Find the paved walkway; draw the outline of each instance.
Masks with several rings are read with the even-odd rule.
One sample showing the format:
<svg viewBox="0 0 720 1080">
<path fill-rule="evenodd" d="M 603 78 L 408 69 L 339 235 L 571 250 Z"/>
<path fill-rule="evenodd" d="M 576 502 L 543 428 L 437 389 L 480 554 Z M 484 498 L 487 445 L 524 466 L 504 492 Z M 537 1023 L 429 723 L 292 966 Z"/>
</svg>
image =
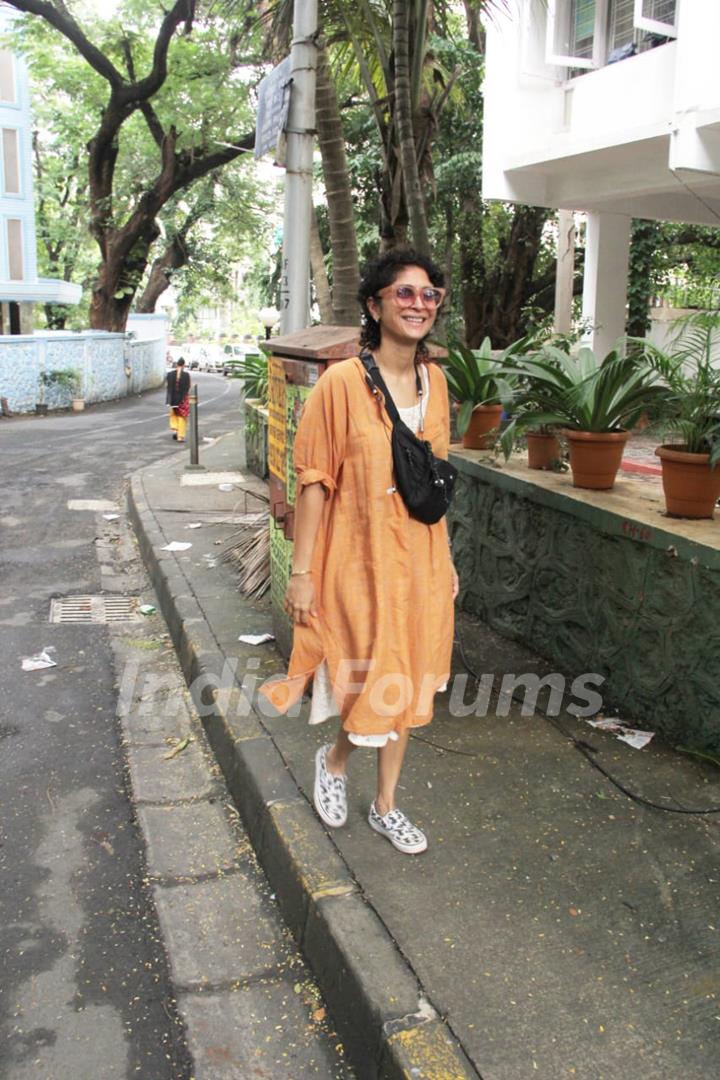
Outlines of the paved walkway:
<svg viewBox="0 0 720 1080">
<path fill-rule="evenodd" d="M 633 433 L 625 448 L 621 465 L 621 472 L 642 482 L 661 483 L 661 463 L 655 452 L 656 447 L 660 445 L 662 439 L 657 435 L 645 435 L 641 433 Z"/>
<path fill-rule="evenodd" d="M 359 1076 L 557 1080 L 563 1076 L 594 1080 L 705 1080 L 716 1072 L 720 1043 L 718 951 L 720 883 L 720 818 L 649 810 L 619 793 L 540 712 L 524 717 L 517 702 L 504 711 L 493 696 L 488 716 L 450 716 L 448 694 L 438 697 L 435 722 L 412 741 L 400 791 L 403 807 L 429 834 L 429 851 L 418 858 L 399 855 L 365 823 L 374 779 L 374 754 L 358 749 L 351 762 L 349 825 L 329 835 L 311 810 L 314 751 L 332 730 L 255 713 L 238 689 L 229 690 L 228 660 L 240 678 L 283 670 L 272 645 L 242 646 L 237 635 L 270 629 L 269 605 L 241 600 L 231 567 L 215 559 L 234 527 L 216 522 L 242 507 L 243 494 L 211 485 L 181 488 L 178 470 L 165 466 L 145 470 L 132 479 L 131 506 L 143 551 L 188 679 L 220 675 L 213 705 L 205 689 L 205 728 L 289 925 L 299 937 Z M 562 727 L 593 746 L 592 756 L 627 787 L 671 809 L 720 806 L 718 770 L 678 755 L 656 740 L 640 752 L 562 713 Z M 463 618 L 461 628 L 467 659 L 479 674 L 548 672 L 542 659 Z M 241 440 L 230 435 L 202 453 L 206 466 L 218 470 L 241 464 Z M 172 540 L 193 543 L 185 553 L 159 550 Z"/>
</svg>

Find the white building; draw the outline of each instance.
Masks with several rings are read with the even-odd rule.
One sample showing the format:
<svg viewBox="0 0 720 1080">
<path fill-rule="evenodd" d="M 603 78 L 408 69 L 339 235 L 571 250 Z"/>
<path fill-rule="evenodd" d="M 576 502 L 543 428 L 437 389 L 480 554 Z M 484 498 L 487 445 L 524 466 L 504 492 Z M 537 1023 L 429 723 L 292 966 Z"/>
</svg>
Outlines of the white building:
<svg viewBox="0 0 720 1080">
<path fill-rule="evenodd" d="M 594 326 L 592 345 L 605 353 L 624 329 L 630 225 L 632 217 L 720 226 L 720 0 L 507 0 L 507 11 L 488 20 L 484 118 L 483 197 L 588 212 L 583 314 Z"/>
<path fill-rule="evenodd" d="M 77 304 L 81 296 L 81 287 L 59 280 L 39 279 L 37 274 L 35 218 L 32 170 L 32 134 L 29 83 L 26 66 L 21 57 L 6 49 L 0 49 L 0 333 L 32 333 L 32 302 Z M 0 4 L 0 33 L 6 35 L 12 27 L 13 11 Z"/>
</svg>

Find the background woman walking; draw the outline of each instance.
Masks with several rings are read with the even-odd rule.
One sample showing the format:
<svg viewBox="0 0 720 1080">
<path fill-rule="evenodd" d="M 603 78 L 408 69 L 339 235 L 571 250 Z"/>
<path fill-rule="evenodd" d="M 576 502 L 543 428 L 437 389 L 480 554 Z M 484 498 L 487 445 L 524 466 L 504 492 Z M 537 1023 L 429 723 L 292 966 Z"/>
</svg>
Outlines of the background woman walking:
<svg viewBox="0 0 720 1080">
<path fill-rule="evenodd" d="M 185 442 L 186 422 L 189 411 L 189 393 L 191 381 L 189 375 L 184 368 L 185 361 L 182 357 L 178 359 L 176 368 L 169 372 L 166 379 L 166 402 L 170 407 L 170 427 L 173 432 L 173 438 L 180 442 Z"/>
<path fill-rule="evenodd" d="M 314 795 L 315 810 L 328 826 L 339 827 L 347 821 L 347 764 L 357 745 L 378 749 L 377 791 L 368 816 L 369 825 L 404 853 L 419 853 L 427 847 L 426 835 L 396 806 L 396 791 L 411 730 L 431 722 L 434 693 L 448 681 L 453 637 L 453 601 L 458 585 L 450 555 L 445 519 L 429 526 L 410 516 L 394 481 L 391 446 L 392 426 L 381 392 L 375 390 L 362 361 L 358 356 L 330 366 L 308 397 L 296 436 L 295 457 L 298 490 L 295 521 L 294 561 L 284 606 L 294 621 L 294 642 L 287 680 L 266 684 L 263 692 L 282 712 L 300 698 L 310 680 L 314 680 L 310 724 L 339 715 L 343 720 L 334 742 L 317 750 Z M 405 424 L 431 443 L 435 455 L 447 458 L 449 435 L 449 403 L 444 373 L 427 359 L 425 339 L 434 326 L 444 293 L 442 273 L 430 260 L 414 252 L 394 250 L 379 258 L 366 272 L 359 294 L 363 314 L 362 347 L 370 353 Z"/>
</svg>

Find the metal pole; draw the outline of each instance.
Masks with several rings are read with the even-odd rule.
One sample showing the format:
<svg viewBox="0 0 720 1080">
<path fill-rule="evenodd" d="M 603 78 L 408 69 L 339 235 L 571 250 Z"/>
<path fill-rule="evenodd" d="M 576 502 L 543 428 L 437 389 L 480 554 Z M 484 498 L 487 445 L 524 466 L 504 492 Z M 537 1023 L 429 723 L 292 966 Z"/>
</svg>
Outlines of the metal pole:
<svg viewBox="0 0 720 1080">
<path fill-rule="evenodd" d="M 305 328 L 309 324 L 310 216 L 313 211 L 312 193 L 313 152 L 315 128 L 315 86 L 317 55 L 315 36 L 317 32 L 317 0 L 295 0 L 292 51 L 292 87 L 287 129 L 287 146 L 281 291 L 281 333 L 286 334 Z"/>
<path fill-rule="evenodd" d="M 189 393 L 189 442 L 190 462 L 185 466 L 186 470 L 204 470 L 205 467 L 199 463 L 199 438 L 198 415 L 198 398 L 197 387 L 193 386 Z"/>
</svg>

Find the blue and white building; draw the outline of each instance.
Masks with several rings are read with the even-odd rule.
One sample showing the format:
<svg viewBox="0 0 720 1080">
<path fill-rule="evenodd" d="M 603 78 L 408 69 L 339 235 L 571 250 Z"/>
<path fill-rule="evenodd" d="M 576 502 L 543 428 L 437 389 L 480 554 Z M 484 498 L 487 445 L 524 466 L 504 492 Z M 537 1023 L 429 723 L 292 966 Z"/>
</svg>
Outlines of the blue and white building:
<svg viewBox="0 0 720 1080">
<path fill-rule="evenodd" d="M 32 126 L 29 81 L 23 58 L 4 47 L 0 52 L 0 334 L 32 334 L 32 303 L 77 304 L 81 296 L 81 287 L 61 280 L 37 278 L 35 218 L 32 167 Z M 7 35 L 11 28 L 13 13 L 7 6 L 0 5 L 0 34 Z"/>
</svg>

